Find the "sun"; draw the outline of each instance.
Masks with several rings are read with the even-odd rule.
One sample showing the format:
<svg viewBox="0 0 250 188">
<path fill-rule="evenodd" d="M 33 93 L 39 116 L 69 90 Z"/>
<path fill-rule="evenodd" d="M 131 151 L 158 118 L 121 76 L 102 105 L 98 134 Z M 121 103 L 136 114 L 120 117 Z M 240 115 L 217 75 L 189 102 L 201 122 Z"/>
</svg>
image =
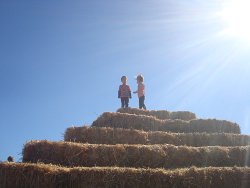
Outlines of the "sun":
<svg viewBox="0 0 250 188">
<path fill-rule="evenodd" d="M 238 37 L 244 40 L 246 40 L 250 42 L 250 0 L 232 0 L 227 2 L 224 6 L 223 10 L 219 13 L 224 22 L 225 22 L 226 26 L 225 31 L 224 29 L 223 34 L 228 35 L 234 37 Z"/>
</svg>

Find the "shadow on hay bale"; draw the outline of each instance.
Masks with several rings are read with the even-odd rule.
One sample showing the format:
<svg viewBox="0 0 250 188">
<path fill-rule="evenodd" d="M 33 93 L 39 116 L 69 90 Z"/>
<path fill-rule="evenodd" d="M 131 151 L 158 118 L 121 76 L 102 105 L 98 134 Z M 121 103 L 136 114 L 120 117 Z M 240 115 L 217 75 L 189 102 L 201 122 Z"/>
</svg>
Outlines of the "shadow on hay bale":
<svg viewBox="0 0 250 188">
<path fill-rule="evenodd" d="M 71 127 L 66 129 L 64 136 L 64 141 L 69 141 L 74 142 L 96 144 L 141 144 L 145 145 L 156 144 L 166 144 L 179 145 L 196 146 L 194 147 L 203 146 L 241 146 L 250 145 L 250 136 L 246 135 L 233 134 L 227 133 L 214 133 L 210 134 L 202 133 L 178 133 L 162 132 L 158 131 L 154 132 L 148 132 L 139 130 L 131 129 L 114 128 L 104 127 L 92 127 L 84 126 L 82 127 Z"/>
<path fill-rule="evenodd" d="M 147 110 L 143 110 L 136 108 L 121 108 L 117 110 L 117 112 L 124 113 L 140 115 L 153 116 L 157 118 L 158 119 L 167 120 L 165 119 L 170 119 L 175 120 L 173 119 L 187 120 L 191 120 L 196 119 L 196 115 L 194 113 L 186 111 L 182 111 L 172 112 L 164 110 Z"/>
<path fill-rule="evenodd" d="M 121 113 L 115 113 L 105 112 L 93 122 L 92 126 L 101 127 L 111 127 L 115 128 L 134 129 L 148 131 L 157 131 L 174 132 L 191 133 L 196 132 L 219 133 L 233 133 L 238 134 L 240 133 L 240 129 L 238 124 L 223 120 L 209 119 L 203 120 L 205 119 L 198 119 L 189 121 L 177 120 L 160 120 L 154 117 L 150 116 Z"/>
<path fill-rule="evenodd" d="M 31 141 L 24 146 L 23 153 L 23 162 L 40 162 L 56 164 L 66 166 L 89 166 L 87 167 L 99 166 L 139 167 L 160 168 L 174 168 L 195 166 L 199 167 L 208 166 L 249 166 L 250 162 L 249 158 L 250 146 L 240 147 L 192 147 L 184 146 L 162 145 L 104 145 L 82 144 L 66 142 L 33 141 Z"/>
<path fill-rule="evenodd" d="M 64 188 L 80 188 L 84 187 L 99 188 L 103 187 L 136 188 L 153 188 L 151 187 L 159 188 L 172 187 L 181 188 L 200 187 L 213 188 L 217 187 L 222 188 L 249 187 L 250 185 L 250 168 L 240 168 L 236 167 L 230 168 L 216 168 L 212 167 L 204 168 L 196 168 L 168 170 L 160 169 L 143 169 L 108 167 L 78 168 L 67 168 L 50 165 L 40 164 L 22 164 L 10 163 L 12 164 L 0 163 L 0 187 L 7 188 L 53 188 L 57 187 Z"/>
</svg>

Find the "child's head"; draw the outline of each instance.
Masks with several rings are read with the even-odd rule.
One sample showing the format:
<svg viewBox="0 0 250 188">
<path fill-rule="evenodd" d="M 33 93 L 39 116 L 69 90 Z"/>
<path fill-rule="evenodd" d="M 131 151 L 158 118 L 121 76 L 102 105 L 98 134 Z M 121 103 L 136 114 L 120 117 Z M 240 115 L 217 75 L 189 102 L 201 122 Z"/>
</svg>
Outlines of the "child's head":
<svg viewBox="0 0 250 188">
<path fill-rule="evenodd" d="M 122 76 L 121 78 L 121 82 L 124 84 L 126 84 L 127 80 L 128 80 L 126 76 Z"/>
<path fill-rule="evenodd" d="M 141 83 L 144 81 L 144 77 L 142 75 L 138 75 L 136 79 L 138 83 L 142 82 Z"/>
<path fill-rule="evenodd" d="M 10 155 L 7 159 L 8 162 L 14 162 L 14 158 L 11 156 Z"/>
</svg>

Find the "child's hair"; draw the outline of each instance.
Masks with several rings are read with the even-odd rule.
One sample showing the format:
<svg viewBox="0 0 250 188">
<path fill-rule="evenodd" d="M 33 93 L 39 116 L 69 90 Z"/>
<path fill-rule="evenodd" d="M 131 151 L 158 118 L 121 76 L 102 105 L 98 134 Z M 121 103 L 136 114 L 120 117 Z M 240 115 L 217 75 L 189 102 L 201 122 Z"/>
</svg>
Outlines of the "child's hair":
<svg viewBox="0 0 250 188">
<path fill-rule="evenodd" d="M 145 81 L 144 80 L 144 78 L 141 74 L 137 76 L 137 80 L 141 82 Z"/>
<path fill-rule="evenodd" d="M 126 76 L 122 76 L 121 78 L 121 82 L 124 78 L 125 79 L 127 80 L 127 77 Z"/>
<path fill-rule="evenodd" d="M 11 156 L 10 156 L 7 158 L 8 162 L 14 162 L 14 158 Z"/>
</svg>

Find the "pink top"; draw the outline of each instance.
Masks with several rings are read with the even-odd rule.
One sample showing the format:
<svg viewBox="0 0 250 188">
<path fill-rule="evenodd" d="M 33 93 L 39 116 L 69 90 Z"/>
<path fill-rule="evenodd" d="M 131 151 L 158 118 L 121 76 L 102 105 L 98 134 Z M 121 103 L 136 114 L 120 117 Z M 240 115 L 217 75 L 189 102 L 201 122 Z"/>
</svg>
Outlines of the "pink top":
<svg viewBox="0 0 250 188">
<path fill-rule="evenodd" d="M 121 98 L 126 97 L 130 97 L 131 99 L 131 91 L 130 86 L 125 84 L 126 85 L 123 84 L 121 85 L 120 85 L 118 93 L 118 97 Z"/>
<path fill-rule="evenodd" d="M 145 95 L 145 85 L 144 84 L 140 82 L 139 84 L 138 82 L 138 91 L 137 89 L 138 97 L 146 96 Z"/>
</svg>

